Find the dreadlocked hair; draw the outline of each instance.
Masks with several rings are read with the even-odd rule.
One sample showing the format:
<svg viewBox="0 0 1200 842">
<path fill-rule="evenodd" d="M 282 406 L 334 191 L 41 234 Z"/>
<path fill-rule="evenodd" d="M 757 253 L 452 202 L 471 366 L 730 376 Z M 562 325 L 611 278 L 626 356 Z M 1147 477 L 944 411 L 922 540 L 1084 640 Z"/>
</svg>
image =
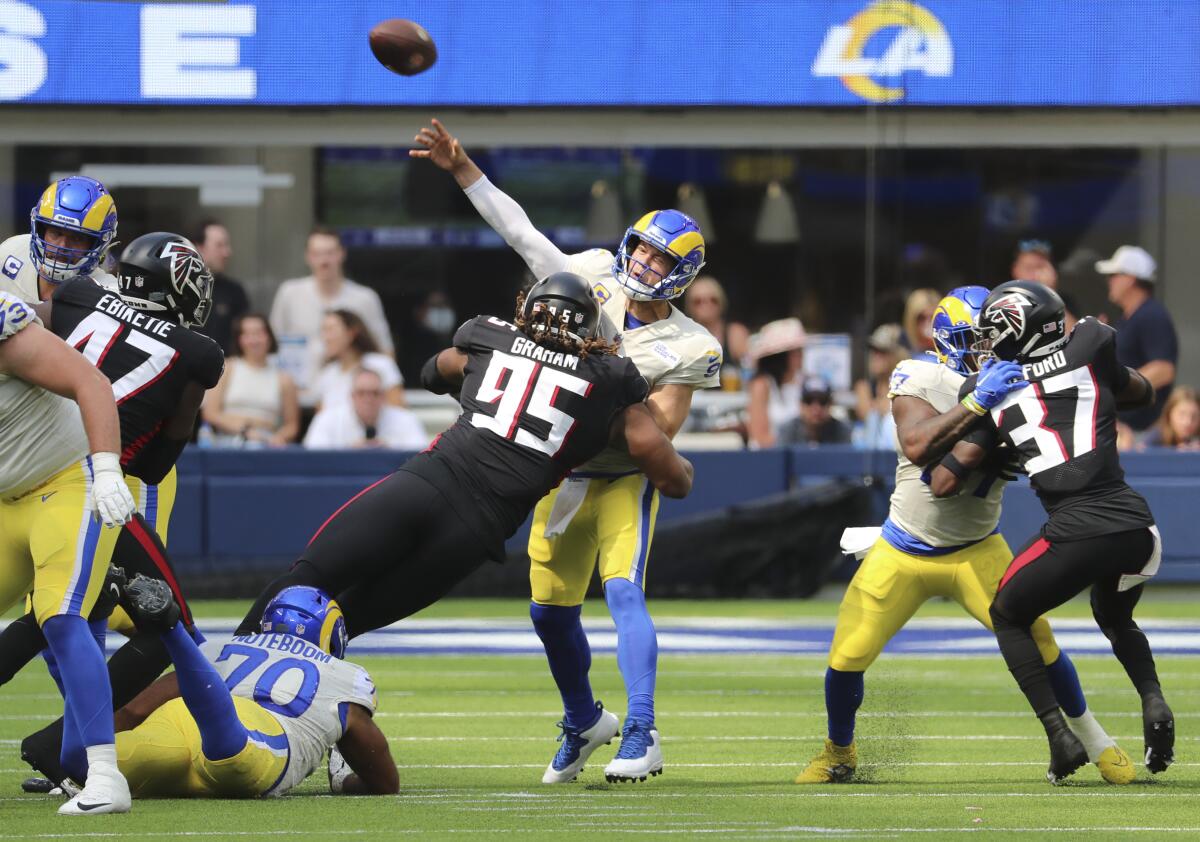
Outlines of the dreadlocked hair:
<svg viewBox="0 0 1200 842">
<path fill-rule="evenodd" d="M 517 294 L 514 323 L 518 329 L 542 347 L 578 356 L 583 360 L 591 354 L 601 354 L 616 355 L 620 340 L 610 341 L 598 336 L 581 340 L 569 335 L 567 331 L 568 326 L 565 319 L 556 323 L 554 314 L 549 310 L 544 308 L 536 311 L 527 318 L 524 314 L 524 306 L 526 295 L 524 291 Z"/>
</svg>

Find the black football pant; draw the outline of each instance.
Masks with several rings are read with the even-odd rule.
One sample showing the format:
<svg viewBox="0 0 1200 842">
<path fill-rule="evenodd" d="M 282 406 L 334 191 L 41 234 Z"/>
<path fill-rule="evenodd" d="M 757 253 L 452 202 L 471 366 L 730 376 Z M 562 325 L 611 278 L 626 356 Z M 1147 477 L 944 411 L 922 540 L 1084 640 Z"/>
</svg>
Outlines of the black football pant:
<svg viewBox="0 0 1200 842">
<path fill-rule="evenodd" d="M 113 550 L 112 563 L 124 569 L 129 580 L 139 574 L 166 582 L 173 592 L 186 626 L 193 626 L 193 618 L 161 539 L 140 514 L 122 528 Z M 170 664 L 170 658 L 157 632 L 135 632 L 107 662 L 115 710 L 124 706 L 156 679 Z M 29 613 L 10 624 L 0 635 L 0 684 L 6 683 L 47 646 L 35 618 Z M 22 741 L 22 758 L 56 782 L 67 776 L 58 763 L 64 724 L 61 718 Z M 106 619 L 116 605 L 103 594 L 89 620 Z"/>
<path fill-rule="evenodd" d="M 1141 584 L 1125 591 L 1117 591 L 1120 575 L 1139 573 L 1150 560 L 1156 540 L 1148 528 L 1144 528 L 1069 542 L 1050 542 L 1040 537 L 1030 542 L 1014 559 L 1002 579 L 990 610 L 998 642 L 1008 667 L 1038 717 L 1045 717 L 1059 708 L 1050 680 L 1030 631 L 1031 623 L 1039 616 L 1066 602 L 1090 585 L 1093 616 L 1140 695 L 1161 692 L 1149 643 L 1131 616 L 1143 590 Z"/>
<path fill-rule="evenodd" d="M 485 546 L 431 483 L 414 473 L 400 470 L 358 493 L 323 524 L 290 572 L 272 582 L 258 597 L 237 631 L 241 634 L 259 632 L 262 614 L 270 600 L 281 590 L 292 585 L 315 586 L 334 596 L 340 605 L 351 638 L 409 616 L 436 602 L 487 560 Z"/>
</svg>

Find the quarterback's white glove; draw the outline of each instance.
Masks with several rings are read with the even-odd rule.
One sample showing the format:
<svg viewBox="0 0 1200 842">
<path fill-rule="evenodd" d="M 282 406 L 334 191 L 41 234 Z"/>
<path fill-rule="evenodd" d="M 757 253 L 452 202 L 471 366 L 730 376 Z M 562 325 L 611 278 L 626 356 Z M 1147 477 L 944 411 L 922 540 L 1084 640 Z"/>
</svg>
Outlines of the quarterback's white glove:
<svg viewBox="0 0 1200 842">
<path fill-rule="evenodd" d="M 136 504 L 126 484 L 117 453 L 99 452 L 91 455 L 91 461 L 93 474 L 92 493 L 95 511 L 106 527 L 116 527 L 129 521 L 136 512 Z"/>
<path fill-rule="evenodd" d="M 344 782 L 353 771 L 343 757 L 335 744 L 330 750 L 328 772 L 330 789 L 333 794 L 341 794 L 344 790 Z"/>
</svg>

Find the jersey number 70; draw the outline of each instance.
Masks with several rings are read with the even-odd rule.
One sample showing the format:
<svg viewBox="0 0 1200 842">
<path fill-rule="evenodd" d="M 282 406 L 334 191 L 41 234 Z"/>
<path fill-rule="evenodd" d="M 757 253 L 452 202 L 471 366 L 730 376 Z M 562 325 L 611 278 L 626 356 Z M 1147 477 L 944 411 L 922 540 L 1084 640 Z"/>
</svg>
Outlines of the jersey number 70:
<svg viewBox="0 0 1200 842">
<path fill-rule="evenodd" d="M 470 423 L 477 428 L 487 429 L 518 444 L 538 450 L 553 458 L 559 451 L 577 420 L 553 406 L 559 391 L 566 390 L 587 397 L 593 385 L 585 380 L 526 358 L 494 351 L 475 399 L 481 402 L 496 404 L 496 413 L 492 415 L 476 412 L 471 414 Z M 522 415 L 543 420 L 552 425 L 545 441 L 518 426 Z M 506 372 L 511 372 L 507 384 L 501 388 Z"/>
</svg>

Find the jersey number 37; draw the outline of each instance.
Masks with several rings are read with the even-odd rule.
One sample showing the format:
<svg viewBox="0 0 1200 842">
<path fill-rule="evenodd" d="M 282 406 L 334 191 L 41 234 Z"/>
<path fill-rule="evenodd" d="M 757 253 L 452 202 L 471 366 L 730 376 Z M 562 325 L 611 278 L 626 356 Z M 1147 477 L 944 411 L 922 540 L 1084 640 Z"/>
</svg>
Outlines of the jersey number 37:
<svg viewBox="0 0 1200 842">
<path fill-rule="evenodd" d="M 1030 476 L 1053 468 L 1093 450 L 1096 445 L 1096 426 L 1097 388 L 1091 369 L 1084 367 L 1049 377 L 1011 394 L 991 412 L 997 426 L 1001 428 L 1004 415 L 1015 407 L 1021 411 L 1024 422 L 1007 433 L 1014 444 L 1027 456 L 1024 466 Z M 1070 419 L 1048 424 L 1047 398 L 1074 390 L 1076 397 Z M 1062 433 L 1069 433 L 1070 447 L 1069 451 Z M 1031 445 L 1036 452 L 1030 455 Z"/>
</svg>

